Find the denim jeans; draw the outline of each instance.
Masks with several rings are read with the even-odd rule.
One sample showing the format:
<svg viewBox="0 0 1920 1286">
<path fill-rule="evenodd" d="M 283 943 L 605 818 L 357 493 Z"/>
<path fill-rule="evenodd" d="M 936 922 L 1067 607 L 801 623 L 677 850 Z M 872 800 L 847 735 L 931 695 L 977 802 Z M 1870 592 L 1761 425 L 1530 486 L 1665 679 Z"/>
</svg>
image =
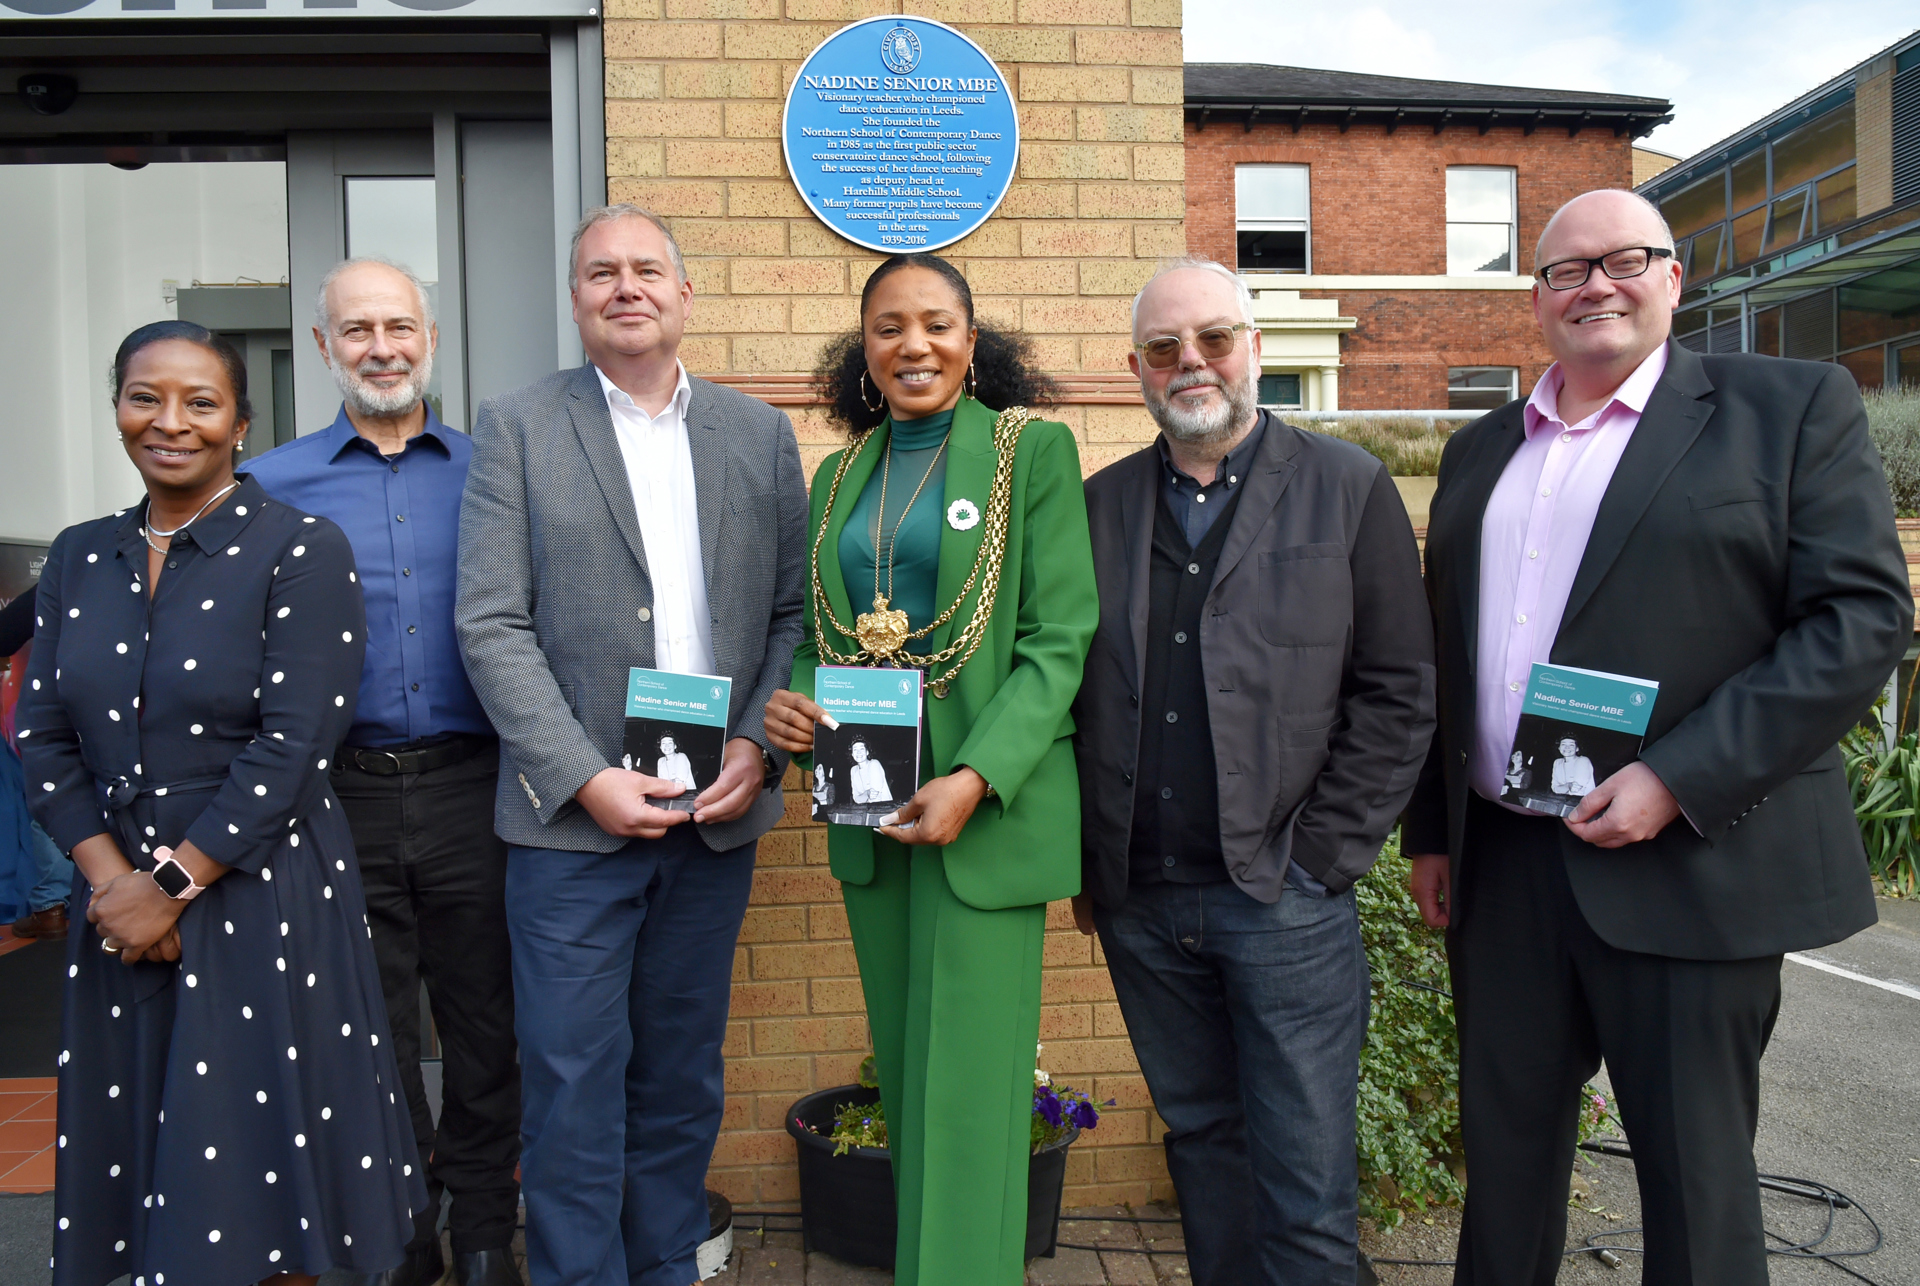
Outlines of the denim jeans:
<svg viewBox="0 0 1920 1286">
<path fill-rule="evenodd" d="M 1135 885 L 1117 910 L 1096 909 L 1096 923 L 1122 1011 L 1157 1111 L 1169 1127 L 1163 1142 L 1179 1201 L 1194 1286 L 1352 1286 L 1356 1275 L 1357 1227 L 1356 1107 L 1358 1064 L 1370 1010 L 1370 984 L 1352 892 L 1318 898 L 1289 884 L 1271 906 L 1255 900 L 1230 883 Z"/>
<path fill-rule="evenodd" d="M 756 846 L 712 852 L 688 824 L 659 839 L 635 839 L 611 853 L 509 847 L 506 890 L 522 1079 L 522 1182 L 527 1212 L 527 1267 L 532 1286 L 685 1286 L 696 1279 L 695 1252 L 710 1230 L 704 1183 L 724 1109 L 723 1059 L 735 949 L 751 890 Z"/>
<path fill-rule="evenodd" d="M 31 827 L 31 842 L 38 871 L 38 879 L 29 896 L 29 910 L 35 912 L 66 905 L 69 900 L 75 875 L 75 866 L 36 821 Z"/>
</svg>

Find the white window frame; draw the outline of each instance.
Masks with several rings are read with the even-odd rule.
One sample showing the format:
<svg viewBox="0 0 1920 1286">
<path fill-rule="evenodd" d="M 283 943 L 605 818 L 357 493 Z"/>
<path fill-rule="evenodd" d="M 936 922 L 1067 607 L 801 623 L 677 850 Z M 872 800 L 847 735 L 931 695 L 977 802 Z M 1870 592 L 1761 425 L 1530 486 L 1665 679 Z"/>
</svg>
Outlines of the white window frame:
<svg viewBox="0 0 1920 1286">
<path fill-rule="evenodd" d="M 1301 163 L 1255 163 L 1235 164 L 1236 271 L 1250 271 L 1238 266 L 1238 236 L 1239 232 L 1298 231 L 1304 235 L 1304 266 L 1301 275 L 1311 275 L 1313 270 L 1312 193 L 1311 165 Z M 1299 170 L 1306 179 L 1306 217 L 1299 219 L 1268 219 L 1243 217 L 1239 209 L 1238 190 L 1238 173 L 1242 168 L 1282 169 Z"/>
<path fill-rule="evenodd" d="M 1519 368 L 1514 366 L 1488 365 L 1449 367 L 1448 393 L 1450 405 L 1453 393 L 1470 391 L 1481 392 L 1487 390 L 1454 384 L 1453 372 L 1457 371 L 1465 375 L 1489 372 L 1503 372 L 1509 376 L 1507 395 L 1501 405 L 1519 398 L 1520 379 Z"/>
<path fill-rule="evenodd" d="M 1462 171 L 1503 173 L 1507 178 L 1509 186 L 1509 205 L 1511 216 L 1505 225 L 1508 232 L 1509 260 L 1512 269 L 1508 272 L 1488 271 L 1475 271 L 1467 273 L 1455 273 L 1450 258 L 1447 266 L 1447 276 L 1513 277 L 1520 275 L 1517 228 L 1518 214 L 1517 185 L 1517 168 L 1511 166 L 1459 165 L 1445 167 L 1445 174 Z M 1449 229 L 1455 226 L 1492 227 L 1501 225 L 1480 220 L 1453 219 L 1449 210 L 1445 225 Z"/>
</svg>

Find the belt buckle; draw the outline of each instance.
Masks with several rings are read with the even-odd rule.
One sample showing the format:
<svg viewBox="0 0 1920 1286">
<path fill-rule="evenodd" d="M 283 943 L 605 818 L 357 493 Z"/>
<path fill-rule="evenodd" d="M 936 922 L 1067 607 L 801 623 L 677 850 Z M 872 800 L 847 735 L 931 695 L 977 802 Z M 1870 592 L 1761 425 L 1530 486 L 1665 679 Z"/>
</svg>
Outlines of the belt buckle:
<svg viewBox="0 0 1920 1286">
<path fill-rule="evenodd" d="M 393 775 L 404 775 L 406 771 L 398 753 L 390 750 L 380 750 L 373 752 L 384 756 L 393 762 Z"/>
</svg>

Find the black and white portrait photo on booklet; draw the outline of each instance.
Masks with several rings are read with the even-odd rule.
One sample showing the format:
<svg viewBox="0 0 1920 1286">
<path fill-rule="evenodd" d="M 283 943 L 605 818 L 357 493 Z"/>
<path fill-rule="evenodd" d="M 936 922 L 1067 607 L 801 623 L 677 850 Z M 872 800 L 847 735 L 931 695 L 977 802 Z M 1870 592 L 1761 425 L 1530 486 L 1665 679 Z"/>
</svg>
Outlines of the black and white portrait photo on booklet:
<svg viewBox="0 0 1920 1286">
<path fill-rule="evenodd" d="M 813 819 L 841 824 L 873 826 L 912 796 L 918 785 L 918 728 L 912 725 L 844 725 L 837 730 L 816 724 Z"/>
<path fill-rule="evenodd" d="M 696 724 L 644 717 L 627 719 L 620 766 L 629 770 L 675 782 L 683 787 L 680 797 L 653 799 L 654 806 L 690 810 L 697 794 L 716 779 L 720 770 L 723 741 L 716 744 L 715 729 Z"/>
</svg>

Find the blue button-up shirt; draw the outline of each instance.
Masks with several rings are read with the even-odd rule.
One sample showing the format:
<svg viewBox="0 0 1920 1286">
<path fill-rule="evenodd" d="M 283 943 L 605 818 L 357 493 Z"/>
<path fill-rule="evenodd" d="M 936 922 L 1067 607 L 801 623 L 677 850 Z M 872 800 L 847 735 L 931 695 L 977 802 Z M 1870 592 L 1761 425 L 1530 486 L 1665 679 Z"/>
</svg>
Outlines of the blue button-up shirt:
<svg viewBox="0 0 1920 1286">
<path fill-rule="evenodd" d="M 1197 548 L 1209 532 L 1217 515 L 1227 504 L 1240 482 L 1246 478 L 1265 432 L 1268 414 L 1264 409 L 1257 413 L 1255 424 L 1244 439 L 1221 461 L 1210 484 L 1203 486 L 1175 465 L 1164 435 L 1156 440 L 1162 466 L 1162 495 L 1191 548 Z"/>
<path fill-rule="evenodd" d="M 454 625 L 460 503 L 474 447 L 468 435 L 448 429 L 427 405 L 425 431 L 410 438 L 401 454 L 388 458 L 356 431 L 343 409 L 328 430 L 296 439 L 242 466 L 273 496 L 296 508 L 331 520 L 344 530 L 353 549 L 367 612 L 367 649 L 349 745 L 388 747 L 457 734 L 493 735 L 493 730 L 466 674 Z"/>
</svg>

